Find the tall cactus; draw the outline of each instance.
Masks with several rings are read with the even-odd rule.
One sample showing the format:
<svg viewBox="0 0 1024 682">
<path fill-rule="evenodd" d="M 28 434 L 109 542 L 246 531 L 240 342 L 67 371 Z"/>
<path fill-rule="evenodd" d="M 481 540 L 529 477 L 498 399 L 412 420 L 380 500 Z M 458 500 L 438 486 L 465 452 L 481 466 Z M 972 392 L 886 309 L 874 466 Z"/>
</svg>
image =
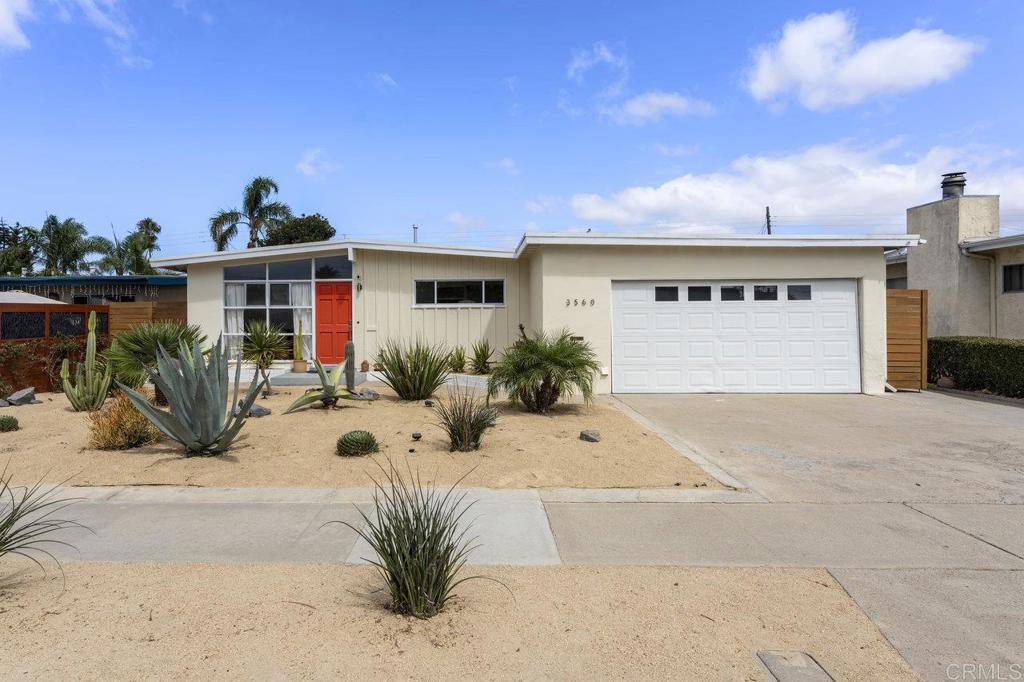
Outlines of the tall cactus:
<svg viewBox="0 0 1024 682">
<path fill-rule="evenodd" d="M 355 393 L 355 349 L 354 342 L 350 340 L 346 342 L 344 351 L 345 355 L 344 361 L 345 365 L 344 373 L 345 373 L 346 388 L 349 393 Z"/>
<path fill-rule="evenodd" d="M 302 321 L 300 320 L 298 324 L 298 331 L 293 337 L 293 361 L 304 362 L 303 347 L 303 330 Z"/>
<path fill-rule="evenodd" d="M 102 373 L 100 373 L 96 356 L 96 312 L 91 311 L 88 320 L 88 331 L 85 362 L 77 365 L 74 385 L 70 380 L 70 361 L 67 357 L 63 360 L 60 373 L 63 389 L 75 411 L 93 411 L 101 408 L 108 394 L 112 380 L 111 364 L 106 362 Z"/>
</svg>

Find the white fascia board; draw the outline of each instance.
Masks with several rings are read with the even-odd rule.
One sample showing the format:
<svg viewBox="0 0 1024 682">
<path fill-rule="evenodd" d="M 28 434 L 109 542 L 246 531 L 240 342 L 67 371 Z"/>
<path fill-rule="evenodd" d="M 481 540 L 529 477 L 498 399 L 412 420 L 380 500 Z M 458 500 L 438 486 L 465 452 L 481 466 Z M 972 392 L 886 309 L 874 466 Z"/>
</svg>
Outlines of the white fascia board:
<svg viewBox="0 0 1024 682">
<path fill-rule="evenodd" d="M 965 251 L 970 252 L 983 252 L 1015 247 L 1024 246 L 1024 234 L 1004 237 L 971 241 L 967 241 L 962 244 Z"/>
<path fill-rule="evenodd" d="M 923 242 L 918 235 L 907 234 L 887 235 L 738 235 L 702 236 L 638 235 L 541 233 L 526 233 L 517 246 L 516 252 L 517 256 L 530 246 L 563 245 L 644 246 L 727 247 L 754 248 L 875 248 L 892 249 L 918 245 Z"/>
<path fill-rule="evenodd" d="M 382 241 L 347 241 L 327 241 L 288 245 L 261 247 L 241 250 L 205 253 L 156 259 L 152 261 L 154 267 L 174 268 L 196 264 L 215 263 L 258 259 L 270 257 L 290 256 L 303 257 L 331 251 L 345 251 L 349 253 L 360 250 L 376 250 L 447 255 L 458 255 L 497 258 L 514 258 L 515 254 L 512 250 L 470 246 L 458 246 Z"/>
</svg>

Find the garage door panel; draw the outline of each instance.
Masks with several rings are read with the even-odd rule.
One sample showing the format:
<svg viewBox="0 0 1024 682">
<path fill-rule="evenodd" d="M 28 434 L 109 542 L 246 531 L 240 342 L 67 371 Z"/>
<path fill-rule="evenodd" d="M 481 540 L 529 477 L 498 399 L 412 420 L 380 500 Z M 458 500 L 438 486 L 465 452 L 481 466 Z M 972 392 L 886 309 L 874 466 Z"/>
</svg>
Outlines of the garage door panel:
<svg viewBox="0 0 1024 682">
<path fill-rule="evenodd" d="M 814 280 L 800 283 L 792 302 L 787 294 L 788 283 L 750 281 L 722 283 L 690 281 L 613 283 L 613 390 L 619 392 L 860 392 L 860 355 L 856 289 L 854 280 Z M 743 301 L 721 301 L 721 286 L 743 286 Z M 656 301 L 655 286 L 678 287 L 678 301 Z M 776 300 L 755 300 L 755 285 L 775 286 Z M 711 292 L 711 301 L 688 301 L 687 286 Z M 759 289 L 762 296 L 772 293 L 772 289 Z"/>
</svg>

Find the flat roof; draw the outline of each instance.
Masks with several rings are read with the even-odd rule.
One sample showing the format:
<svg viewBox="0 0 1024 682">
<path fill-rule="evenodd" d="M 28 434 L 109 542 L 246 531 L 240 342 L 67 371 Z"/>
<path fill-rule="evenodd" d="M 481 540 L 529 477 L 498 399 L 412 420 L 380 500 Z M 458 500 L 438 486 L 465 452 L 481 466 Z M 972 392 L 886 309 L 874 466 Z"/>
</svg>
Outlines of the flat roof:
<svg viewBox="0 0 1024 682">
<path fill-rule="evenodd" d="M 0 276 L 0 286 L 42 286 L 46 285 L 63 286 L 83 284 L 136 284 L 154 286 L 183 286 L 187 284 L 187 276 L 180 274 L 173 275 L 67 275 L 51 276 L 38 275 L 18 276 Z"/>
<path fill-rule="evenodd" d="M 404 241 L 362 240 L 336 240 L 196 254 L 156 259 L 152 261 L 153 267 L 179 268 L 194 264 L 224 262 L 293 255 L 315 255 L 319 253 L 336 251 L 375 250 L 513 259 L 518 257 L 530 246 L 570 245 L 575 246 L 675 246 L 698 247 L 787 248 L 877 248 L 890 249 L 912 246 L 922 242 L 917 235 L 692 235 L 539 232 L 526 232 L 514 249 L 417 243 Z"/>
<path fill-rule="evenodd" d="M 1019 234 L 1002 237 L 967 241 L 963 243 L 963 248 L 969 252 L 982 252 L 1014 247 L 1024 246 L 1024 234 Z"/>
</svg>

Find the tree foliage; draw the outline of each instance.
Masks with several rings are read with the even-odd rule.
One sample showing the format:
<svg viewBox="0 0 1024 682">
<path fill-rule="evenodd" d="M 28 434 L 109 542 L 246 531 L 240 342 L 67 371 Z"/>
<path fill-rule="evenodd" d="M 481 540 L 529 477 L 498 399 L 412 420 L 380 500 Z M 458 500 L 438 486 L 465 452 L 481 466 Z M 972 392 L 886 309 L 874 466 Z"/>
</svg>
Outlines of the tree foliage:
<svg viewBox="0 0 1024 682">
<path fill-rule="evenodd" d="M 47 216 L 35 237 L 39 260 L 42 265 L 43 274 L 53 275 L 78 273 L 95 263 L 88 257 L 92 255 L 104 255 L 110 252 L 113 247 L 112 243 L 105 238 L 88 236 L 85 226 L 72 218 L 61 220 L 53 214 Z"/>
<path fill-rule="evenodd" d="M 336 232 L 327 219 L 318 213 L 309 216 L 305 215 L 290 218 L 279 224 L 271 226 L 267 232 L 267 237 L 260 243 L 264 246 L 271 246 L 312 242 L 329 240 L 334 238 Z"/>
<path fill-rule="evenodd" d="M 30 227 L 21 226 L 18 222 L 11 226 L 0 217 L 0 274 L 10 275 L 31 274 L 37 255 L 37 246 L 36 231 Z"/>
</svg>

